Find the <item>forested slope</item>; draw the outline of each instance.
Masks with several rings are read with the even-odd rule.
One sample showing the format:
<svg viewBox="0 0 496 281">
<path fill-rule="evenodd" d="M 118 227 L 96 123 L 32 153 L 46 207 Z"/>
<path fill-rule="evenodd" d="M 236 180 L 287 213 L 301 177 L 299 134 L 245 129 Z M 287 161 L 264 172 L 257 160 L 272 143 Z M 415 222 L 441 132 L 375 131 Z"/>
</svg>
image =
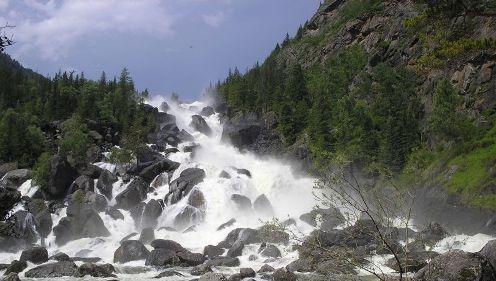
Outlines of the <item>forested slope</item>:
<svg viewBox="0 0 496 281">
<path fill-rule="evenodd" d="M 320 167 L 332 164 L 358 165 L 364 170 L 376 175 L 390 177 L 407 186 L 429 184 L 443 186 L 451 192 L 461 195 L 462 202 L 496 210 L 496 133 L 496 77 L 494 68 L 496 57 L 496 10 L 494 1 L 420 1 L 328 0 L 323 3 L 315 15 L 299 29 L 294 38 L 287 37 L 279 44 L 262 64 L 258 64 L 242 75 L 236 68 L 226 79 L 215 86 L 217 96 L 229 106 L 231 119 L 247 113 L 256 113 L 261 120 L 276 119 L 277 124 L 272 131 L 288 152 L 311 159 L 314 166 Z"/>
</svg>

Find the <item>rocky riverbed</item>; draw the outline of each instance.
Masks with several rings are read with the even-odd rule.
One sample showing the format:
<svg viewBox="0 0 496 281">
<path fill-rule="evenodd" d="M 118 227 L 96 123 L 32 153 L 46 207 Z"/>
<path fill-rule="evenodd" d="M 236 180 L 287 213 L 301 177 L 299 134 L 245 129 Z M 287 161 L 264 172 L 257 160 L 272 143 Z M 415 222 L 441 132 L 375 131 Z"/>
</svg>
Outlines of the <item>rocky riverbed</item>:
<svg viewBox="0 0 496 281">
<path fill-rule="evenodd" d="M 283 161 L 238 150 L 256 142 L 245 139 L 265 131 L 253 124 L 239 129 L 231 122 L 223 129 L 223 109 L 210 107 L 202 103 L 176 104 L 156 100 L 149 103 L 161 110 L 154 109 L 161 128 L 148 136 L 148 143 L 133 164 L 113 165 L 105 159 L 110 147 L 103 145 L 94 162 L 83 167 L 74 167 L 65 159 L 53 158 L 48 190 L 39 190 L 31 179 L 31 171 L 2 165 L 0 198 L 2 214 L 6 219 L 0 223 L 0 268 L 6 280 L 46 279 L 71 280 L 75 278 L 117 280 L 208 280 L 375 280 L 372 271 L 394 278 L 400 270 L 406 271 L 403 276 L 417 280 L 496 280 L 496 244 L 488 234 L 466 235 L 449 232 L 442 222 L 417 225 L 413 221 L 408 228 L 376 225 L 369 218 L 358 215 L 347 222 L 340 206 L 319 206 L 313 194 L 314 179 L 296 171 Z M 393 254 L 404 260 L 403 269 L 399 269 Z M 386 233 L 384 239 L 378 239 L 377 232 Z"/>
</svg>

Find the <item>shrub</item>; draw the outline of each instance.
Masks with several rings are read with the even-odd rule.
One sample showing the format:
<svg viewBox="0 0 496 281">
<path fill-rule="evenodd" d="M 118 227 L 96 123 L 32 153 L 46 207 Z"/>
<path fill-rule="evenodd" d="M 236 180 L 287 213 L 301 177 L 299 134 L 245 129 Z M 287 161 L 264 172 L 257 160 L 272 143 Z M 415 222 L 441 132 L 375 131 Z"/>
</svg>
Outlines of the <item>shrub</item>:
<svg viewBox="0 0 496 281">
<path fill-rule="evenodd" d="M 35 163 L 33 167 L 33 178 L 36 184 L 43 190 L 47 189 L 48 183 L 48 179 L 50 175 L 51 165 L 50 161 L 52 156 L 48 153 L 46 152 L 41 154 Z"/>
</svg>

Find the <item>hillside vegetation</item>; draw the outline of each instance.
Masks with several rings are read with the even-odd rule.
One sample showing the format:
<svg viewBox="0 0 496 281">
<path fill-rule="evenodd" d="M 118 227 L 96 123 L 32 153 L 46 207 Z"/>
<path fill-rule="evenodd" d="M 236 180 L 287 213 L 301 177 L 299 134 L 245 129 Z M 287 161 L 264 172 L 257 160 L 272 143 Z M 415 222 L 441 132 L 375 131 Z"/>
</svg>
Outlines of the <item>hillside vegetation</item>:
<svg viewBox="0 0 496 281">
<path fill-rule="evenodd" d="M 215 90 L 220 98 L 228 104 L 232 116 L 243 113 L 255 112 L 262 116 L 270 114 L 277 116 L 276 131 L 288 151 L 303 144 L 307 148 L 316 167 L 326 166 L 337 163 L 358 165 L 368 172 L 392 178 L 407 185 L 435 184 L 444 186 L 451 192 L 461 195 L 465 203 L 496 210 L 496 114 L 495 110 L 496 88 L 495 62 L 496 58 L 496 6 L 494 1 L 422 1 L 330 0 L 323 3 L 314 17 L 298 30 L 294 38 L 287 37 L 272 52 L 262 64 L 258 64 L 243 74 L 236 69 L 230 73 L 226 80 L 218 83 Z"/>
</svg>

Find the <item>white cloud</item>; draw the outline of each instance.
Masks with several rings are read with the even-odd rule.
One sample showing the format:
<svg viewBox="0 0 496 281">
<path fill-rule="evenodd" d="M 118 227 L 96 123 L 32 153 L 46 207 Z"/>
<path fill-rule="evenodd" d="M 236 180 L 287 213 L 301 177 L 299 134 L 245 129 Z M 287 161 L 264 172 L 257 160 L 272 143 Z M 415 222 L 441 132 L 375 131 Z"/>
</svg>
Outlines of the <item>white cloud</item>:
<svg viewBox="0 0 496 281">
<path fill-rule="evenodd" d="M 225 19 L 225 14 L 221 11 L 217 11 L 219 12 L 208 14 L 206 14 L 202 15 L 202 18 L 205 23 L 213 27 L 217 27 L 219 26 L 223 23 Z"/>
<path fill-rule="evenodd" d="M 171 27 L 177 17 L 168 10 L 163 0 L 142 0 L 138 1 L 130 0 L 77 0 L 53 1 L 25 0 L 24 3 L 30 8 L 42 13 L 41 18 L 38 12 L 36 19 L 34 16 L 23 17 L 21 21 L 15 22 L 16 28 L 15 32 L 16 40 L 20 46 L 18 52 L 22 53 L 31 52 L 37 52 L 42 58 L 56 60 L 66 55 L 68 51 L 84 38 L 95 33 L 112 32 L 143 34 L 160 37 L 172 33 Z"/>
</svg>

